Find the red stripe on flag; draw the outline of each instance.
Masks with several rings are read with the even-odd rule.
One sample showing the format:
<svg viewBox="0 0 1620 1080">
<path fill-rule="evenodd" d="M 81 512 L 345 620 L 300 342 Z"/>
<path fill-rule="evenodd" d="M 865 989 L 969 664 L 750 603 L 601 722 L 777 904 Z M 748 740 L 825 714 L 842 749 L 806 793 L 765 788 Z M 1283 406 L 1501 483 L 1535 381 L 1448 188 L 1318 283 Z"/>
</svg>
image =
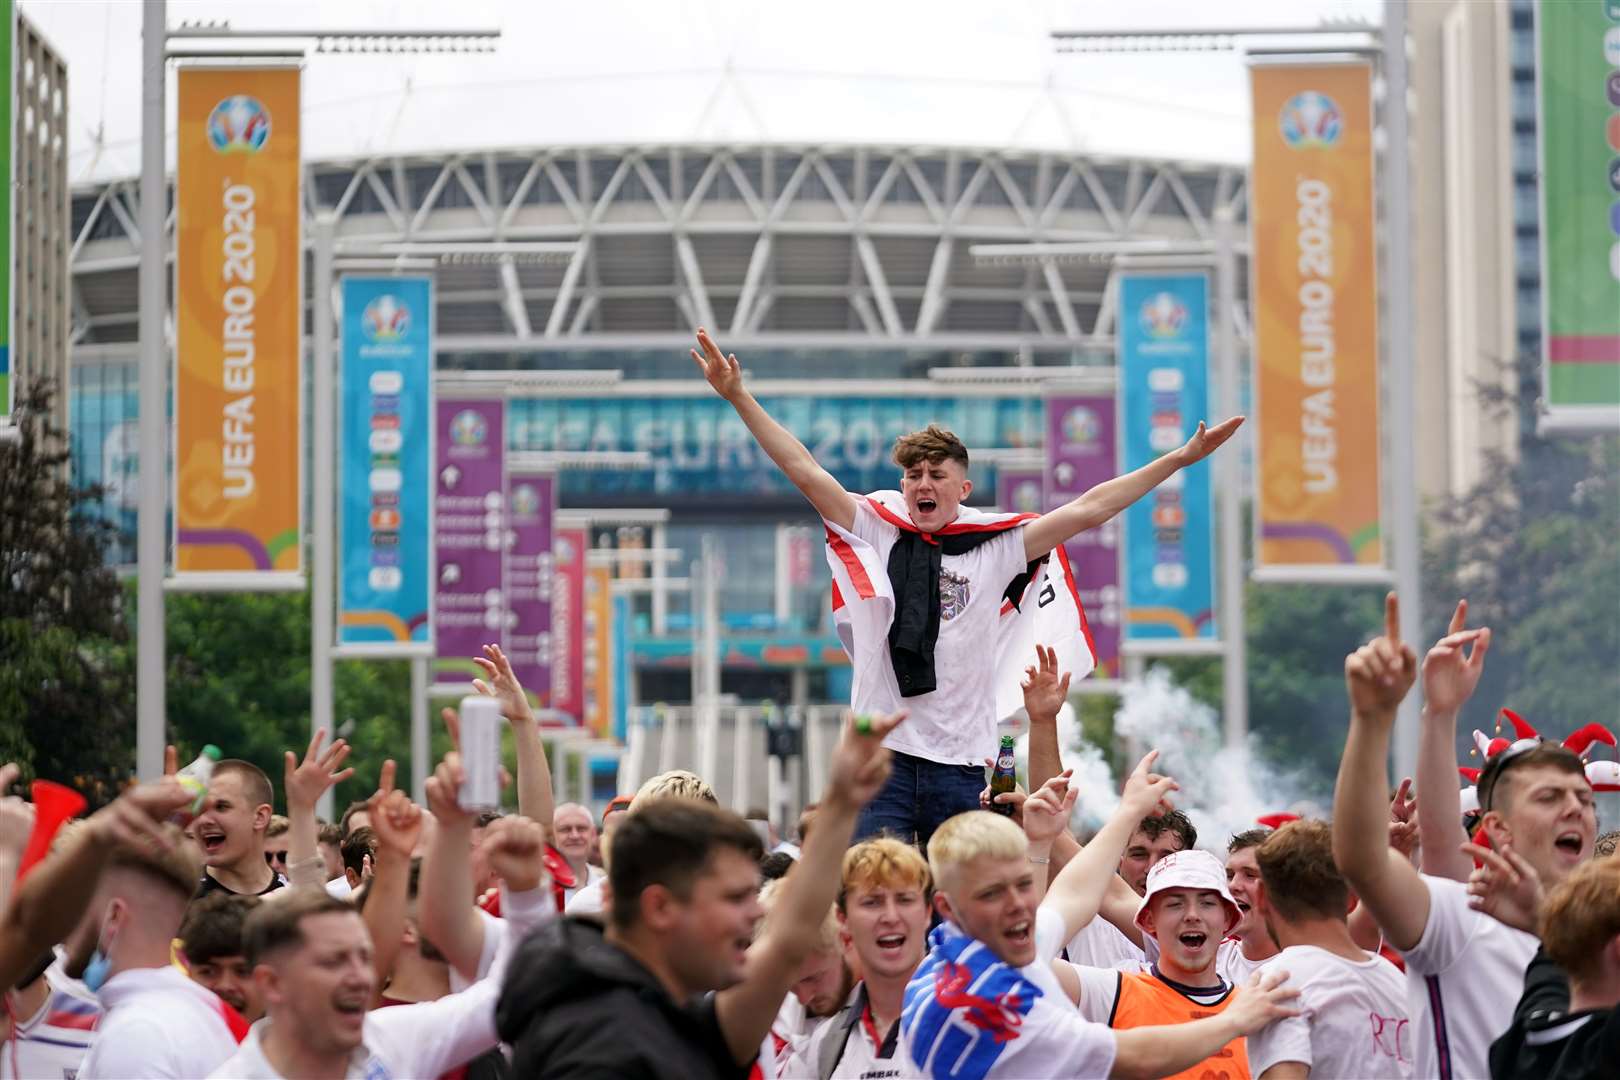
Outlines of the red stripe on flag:
<svg viewBox="0 0 1620 1080">
<path fill-rule="evenodd" d="M 832 581 L 831 604 L 831 609 L 835 612 L 844 607 L 844 601 L 836 580 Z"/>
<path fill-rule="evenodd" d="M 829 544 L 834 552 L 843 563 L 848 572 L 859 599 L 866 600 L 874 598 L 876 594 L 865 568 L 849 543 L 838 535 L 829 533 Z"/>
<path fill-rule="evenodd" d="M 1064 545 L 1059 544 L 1054 550 L 1059 562 L 1064 579 L 1070 591 L 1080 618 L 1081 630 L 1094 665 L 1099 662 L 1097 652 L 1083 604 L 1080 599 Z"/>
</svg>

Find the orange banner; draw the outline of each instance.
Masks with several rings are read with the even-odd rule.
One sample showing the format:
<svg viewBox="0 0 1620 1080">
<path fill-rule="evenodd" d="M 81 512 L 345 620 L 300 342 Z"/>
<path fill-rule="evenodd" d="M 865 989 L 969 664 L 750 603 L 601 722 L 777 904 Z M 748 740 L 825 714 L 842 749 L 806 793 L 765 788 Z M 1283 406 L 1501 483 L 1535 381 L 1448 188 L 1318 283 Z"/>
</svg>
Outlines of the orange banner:
<svg viewBox="0 0 1620 1080">
<path fill-rule="evenodd" d="M 1364 62 L 1259 63 L 1251 68 L 1254 146 L 1250 182 L 1257 433 L 1259 568 L 1382 566 L 1381 529 L 1377 295 L 1372 128 L 1371 67 Z"/>
<path fill-rule="evenodd" d="M 178 157 L 176 187 L 176 328 L 174 512 L 176 572 L 298 572 L 301 568 L 301 326 L 300 71 L 296 68 L 190 67 L 178 73 Z"/>
<path fill-rule="evenodd" d="M 614 710 L 613 694 L 612 571 L 610 567 L 591 567 L 586 571 L 585 639 L 586 696 L 584 725 L 601 738 L 612 738 Z"/>
</svg>

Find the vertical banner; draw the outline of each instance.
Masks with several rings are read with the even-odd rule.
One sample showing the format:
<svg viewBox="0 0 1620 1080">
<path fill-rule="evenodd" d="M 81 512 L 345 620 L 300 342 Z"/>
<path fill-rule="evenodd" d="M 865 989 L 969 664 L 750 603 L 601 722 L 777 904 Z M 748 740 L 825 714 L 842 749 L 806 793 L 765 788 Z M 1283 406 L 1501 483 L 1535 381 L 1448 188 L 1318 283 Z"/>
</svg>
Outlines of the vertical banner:
<svg viewBox="0 0 1620 1080">
<path fill-rule="evenodd" d="M 587 530 L 580 528 L 558 529 L 555 534 L 552 606 L 552 682 L 553 708 L 571 717 L 576 725 L 583 722 L 585 709 L 584 634 L 585 577 L 589 539 Z"/>
<path fill-rule="evenodd" d="M 431 559 L 433 456 L 432 284 L 427 277 L 346 277 L 342 283 L 341 353 L 338 643 L 374 646 L 384 655 L 394 646 L 431 641 Z"/>
<path fill-rule="evenodd" d="M 436 650 L 435 677 L 440 683 L 465 682 L 482 674 L 472 660 L 487 642 L 503 643 L 507 611 L 504 559 L 506 548 L 504 403 L 500 400 L 439 399 L 435 411 L 436 466 L 434 520 L 436 558 L 433 638 Z"/>
<path fill-rule="evenodd" d="M 1620 427 L 1620 4 L 1612 0 L 1561 1 L 1536 5 L 1538 115 L 1542 254 L 1543 383 L 1549 428 L 1613 431 Z"/>
<path fill-rule="evenodd" d="M 13 409 L 11 368 L 11 329 L 13 304 L 12 283 L 13 163 L 15 145 L 13 100 L 16 86 L 15 61 L 17 13 L 14 0 L 0 0 L 0 58 L 8 91 L 0 105 L 0 132 L 5 137 L 0 152 L 5 157 L 0 163 L 0 241 L 0 425 L 7 423 Z M 58 393 L 67 394 L 67 387 L 59 387 Z"/>
<path fill-rule="evenodd" d="M 300 370 L 302 306 L 300 155 L 300 71 L 294 67 L 184 67 L 178 73 L 175 273 L 176 363 L 174 388 L 176 573 L 259 573 L 301 573 L 302 443 Z"/>
<path fill-rule="evenodd" d="M 1258 522 L 1257 569 L 1288 568 L 1295 580 L 1316 570 L 1382 566 L 1377 293 L 1372 127 L 1371 68 L 1365 61 L 1256 63 L 1251 69 L 1254 147 L 1250 182 L 1257 428 Z"/>
<path fill-rule="evenodd" d="M 585 583 L 585 663 L 586 706 L 584 722 L 597 738 L 612 738 L 613 692 L 612 635 L 612 590 L 613 572 L 609 566 L 588 567 Z"/>
<path fill-rule="evenodd" d="M 1208 274 L 1198 273 L 1126 273 L 1119 278 L 1118 375 L 1124 462 L 1120 472 L 1131 472 L 1184 444 L 1208 412 Z M 1206 460 L 1176 473 L 1125 511 L 1124 608 L 1126 641 L 1148 644 L 1213 642 L 1215 636 L 1213 573 L 1213 511 L 1210 463 Z"/>
<path fill-rule="evenodd" d="M 631 600 L 628 595 L 612 596 L 612 616 L 613 698 L 611 738 L 623 745 L 627 742 L 627 724 L 632 676 L 632 661 L 630 631 L 632 619 Z"/>
<path fill-rule="evenodd" d="M 1117 475 L 1115 400 L 1112 395 L 1052 393 L 1046 399 L 1046 434 L 1045 509 L 1054 509 Z M 1119 584 L 1119 522 L 1117 518 L 1095 529 L 1087 530 L 1064 544 L 1091 632 L 1099 677 L 1118 678 L 1120 673 L 1121 598 Z"/>
<path fill-rule="evenodd" d="M 998 465 L 996 477 L 996 504 L 999 509 L 1006 512 L 1029 513 L 1043 513 L 1043 471 L 1038 468 L 1016 468 Z"/>
<path fill-rule="evenodd" d="M 536 707 L 552 707 L 552 609 L 554 522 L 556 503 L 556 477 L 552 472 L 513 466 L 508 473 L 509 534 L 512 542 L 507 555 L 507 597 L 511 618 L 507 650 L 516 675 Z"/>
</svg>

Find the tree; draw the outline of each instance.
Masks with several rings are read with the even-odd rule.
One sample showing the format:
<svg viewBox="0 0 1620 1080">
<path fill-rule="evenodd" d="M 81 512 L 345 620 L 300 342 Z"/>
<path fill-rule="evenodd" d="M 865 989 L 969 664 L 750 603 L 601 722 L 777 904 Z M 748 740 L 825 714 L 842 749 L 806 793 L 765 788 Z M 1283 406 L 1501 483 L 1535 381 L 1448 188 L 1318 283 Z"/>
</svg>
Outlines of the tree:
<svg viewBox="0 0 1620 1080">
<path fill-rule="evenodd" d="M 133 689 L 120 584 L 105 557 L 115 529 L 95 512 L 99 489 L 70 484 L 66 435 L 51 418 L 56 389 L 48 379 L 19 383 L 13 420 L 20 432 L 18 442 L 0 446 L 0 753 L 22 765 L 24 776 L 38 775 L 75 784 L 96 802 L 108 797 L 130 773 Z"/>
</svg>

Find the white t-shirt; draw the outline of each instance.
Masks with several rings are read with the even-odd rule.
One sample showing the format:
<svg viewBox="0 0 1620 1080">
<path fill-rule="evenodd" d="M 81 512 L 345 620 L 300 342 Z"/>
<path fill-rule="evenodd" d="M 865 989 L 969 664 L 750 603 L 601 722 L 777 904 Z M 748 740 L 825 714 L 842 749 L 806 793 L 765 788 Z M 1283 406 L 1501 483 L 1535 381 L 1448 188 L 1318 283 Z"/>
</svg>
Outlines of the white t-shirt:
<svg viewBox="0 0 1620 1080">
<path fill-rule="evenodd" d="M 1098 915 L 1079 930 L 1065 947 L 1070 964 L 1100 968 L 1122 968 L 1128 970 L 1142 970 L 1148 961 L 1143 949 L 1135 945 L 1127 936 L 1104 917 Z"/>
<path fill-rule="evenodd" d="M 513 943 L 555 912 L 549 883 L 529 892 L 503 894 L 499 955 L 485 976 L 465 990 L 431 1001 L 372 1010 L 365 1016 L 361 1045 L 352 1052 L 345 1075 L 353 1080 L 405 1080 L 436 1077 L 496 1046 L 495 1010 Z M 263 1055 L 260 1040 L 270 1018 L 255 1022 L 236 1054 L 208 1075 L 226 1080 L 280 1080 L 281 1075 Z M 486 943 L 495 936 L 486 923 Z"/>
<path fill-rule="evenodd" d="M 1522 990 L 1524 975 L 1538 945 L 1536 937 L 1509 927 L 1468 907 L 1464 883 L 1422 874 L 1430 895 L 1430 913 L 1419 943 L 1405 954 L 1409 1015 L 1416 1027 L 1412 1040 L 1415 1076 L 1488 1077 L 1490 1044 L 1511 1026 L 1514 1009 Z"/>
<path fill-rule="evenodd" d="M 909 718 L 884 741 L 891 749 L 939 763 L 980 765 L 997 747 L 995 651 L 1003 595 L 1009 583 L 1027 568 L 1021 527 L 1012 527 L 962 555 L 942 556 L 940 576 L 940 625 L 933 656 L 938 688 L 929 693 L 902 699 L 892 662 L 885 647 L 882 660 L 885 678 L 869 684 L 865 698 L 852 702 L 855 713 L 887 714 L 906 709 Z M 901 530 L 880 517 L 863 496 L 851 495 L 857 511 L 851 532 L 874 547 L 884 567 Z"/>
<path fill-rule="evenodd" d="M 1039 908 L 1035 924 L 1036 961 L 1015 969 L 999 960 L 991 950 L 947 921 L 930 933 L 931 950 L 908 985 L 900 1025 L 900 1067 L 909 1075 L 977 1080 L 989 1077 L 1107 1077 L 1112 1070 L 1117 1044 L 1115 1033 L 1104 1025 L 1089 1022 L 1076 1013 L 1050 965 L 1062 947 L 1064 926 L 1055 909 Z"/>
<path fill-rule="evenodd" d="M 567 901 L 565 907 L 565 915 L 602 915 L 604 911 L 603 887 L 606 880 L 605 874 L 576 891 Z"/>
<path fill-rule="evenodd" d="M 1236 939 L 1225 939 L 1218 946 L 1216 965 L 1217 974 L 1233 986 L 1244 986 L 1257 968 L 1271 962 L 1274 957 L 1258 961 L 1249 960 L 1243 952 L 1241 942 Z M 1146 937 L 1148 959 L 1116 963 L 1111 966 L 1116 970 L 1128 972 L 1149 972 L 1153 963 L 1157 961 L 1159 953 L 1157 942 L 1151 937 Z"/>
<path fill-rule="evenodd" d="M 97 993 L 105 1012 L 77 1080 L 140 1080 L 144 1078 L 195 1078 L 209 1075 L 237 1050 L 236 1040 L 226 1022 L 221 999 L 174 966 L 130 969 L 113 976 Z"/>
<path fill-rule="evenodd" d="M 1294 1004 L 1301 1015 L 1279 1020 L 1248 1038 L 1247 1051 L 1252 1075 L 1258 1077 L 1274 1064 L 1291 1061 L 1305 1064 L 1316 1077 L 1354 1077 L 1363 1080 L 1404 1080 L 1412 1076 L 1412 1045 L 1403 975 L 1393 964 L 1372 953 L 1363 961 L 1352 961 L 1315 946 L 1289 946 L 1274 958 L 1277 970 L 1290 974 L 1285 986 L 1301 992 Z"/>
<path fill-rule="evenodd" d="M 100 1004 L 79 981 L 66 977 L 59 958 L 45 973 L 47 992 L 40 1009 L 31 1016 L 15 1020 L 12 1039 L 0 1041 L 0 1080 L 47 1078 L 51 1080 L 72 1080 L 77 1074 L 93 1041 L 102 1010 Z"/>
<path fill-rule="evenodd" d="M 831 1074 L 831 1080 L 894 1080 L 906 1075 L 898 1042 L 898 1023 L 891 1029 L 887 1056 L 883 1042 L 876 1037 L 875 1025 L 867 1022 L 863 984 L 858 983 L 846 1004 L 860 1011 L 852 1024 L 847 1025 L 848 1036 Z M 820 1025 L 798 1048 L 794 1055 L 778 1073 L 780 1077 L 796 1080 L 817 1077 L 823 1045 L 827 1039 L 842 1039 L 847 1028 L 842 1017 L 835 1017 Z"/>
<path fill-rule="evenodd" d="M 587 872 L 584 880 L 578 882 L 574 888 L 564 890 L 565 911 L 567 903 L 580 893 L 584 891 L 592 885 L 604 879 L 607 875 L 601 868 L 587 864 Z"/>
<path fill-rule="evenodd" d="M 1127 969 L 1104 969 L 1085 967 L 1075 967 L 1081 985 L 1081 997 L 1077 1007 L 1081 1015 L 1095 1023 L 1107 1025 L 1112 1021 L 1119 994 L 1122 975 L 1131 972 Z M 1176 987 L 1189 1000 L 1201 1005 L 1217 1006 L 1232 992 L 1233 986 L 1224 980 L 1219 986 L 1204 988 Z"/>
</svg>

